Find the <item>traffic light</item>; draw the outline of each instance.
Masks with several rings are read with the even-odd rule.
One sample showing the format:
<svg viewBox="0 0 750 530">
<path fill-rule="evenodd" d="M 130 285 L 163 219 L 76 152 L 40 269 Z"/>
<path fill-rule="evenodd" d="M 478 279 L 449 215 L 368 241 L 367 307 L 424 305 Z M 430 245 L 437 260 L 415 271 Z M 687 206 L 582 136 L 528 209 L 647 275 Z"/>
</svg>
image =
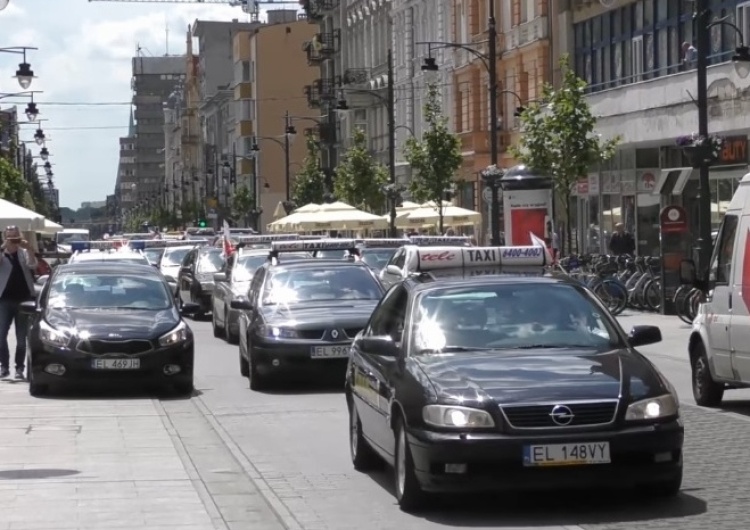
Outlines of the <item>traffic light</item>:
<svg viewBox="0 0 750 530">
<path fill-rule="evenodd" d="M 205 219 L 199 219 L 198 223 L 198 227 L 201 228 L 205 228 L 207 227 L 207 223 Z"/>
</svg>

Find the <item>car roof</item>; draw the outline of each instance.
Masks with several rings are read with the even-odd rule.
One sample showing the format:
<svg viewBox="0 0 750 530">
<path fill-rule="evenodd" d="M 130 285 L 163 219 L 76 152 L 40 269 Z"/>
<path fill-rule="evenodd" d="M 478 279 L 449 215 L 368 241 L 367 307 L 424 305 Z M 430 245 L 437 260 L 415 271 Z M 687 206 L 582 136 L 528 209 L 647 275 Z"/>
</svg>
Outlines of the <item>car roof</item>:
<svg viewBox="0 0 750 530">
<path fill-rule="evenodd" d="M 173 246 L 168 247 L 164 247 L 163 250 L 166 252 L 177 250 L 192 250 L 193 248 L 197 248 L 196 245 L 192 244 L 187 244 L 183 245 Z"/>
<path fill-rule="evenodd" d="M 143 254 L 135 252 L 125 252 L 120 251 L 116 252 L 98 252 L 74 254 L 73 259 L 74 262 L 93 261 L 139 261 L 147 260 L 146 256 Z"/>
<path fill-rule="evenodd" d="M 360 267 L 369 270 L 369 268 L 365 263 L 358 261 L 349 261 L 338 259 L 322 259 L 318 258 L 308 259 L 299 259 L 287 262 L 281 261 L 276 264 L 270 266 L 273 270 L 277 270 L 281 269 L 285 270 L 294 269 L 292 270 L 305 269 L 313 269 L 337 267 Z"/>
<path fill-rule="evenodd" d="M 430 273 L 426 273 L 409 277 L 404 282 L 410 290 L 417 292 L 431 290 L 437 288 L 447 288 L 481 286 L 488 286 L 502 284 L 534 283 L 547 285 L 560 284 L 580 285 L 580 283 L 566 276 L 545 274 L 541 271 L 535 274 L 532 269 L 520 270 L 502 270 L 497 273 L 466 277 L 461 270 L 455 270 L 456 276 L 433 277 Z M 470 273 L 472 269 L 464 269 Z"/>
<path fill-rule="evenodd" d="M 91 274 L 136 273 L 140 275 L 145 274 L 150 274 L 154 276 L 160 276 L 159 271 L 151 265 L 137 262 L 95 261 L 96 262 L 76 263 L 69 263 L 56 267 L 56 274 L 71 273 L 78 273 L 83 272 Z"/>
</svg>

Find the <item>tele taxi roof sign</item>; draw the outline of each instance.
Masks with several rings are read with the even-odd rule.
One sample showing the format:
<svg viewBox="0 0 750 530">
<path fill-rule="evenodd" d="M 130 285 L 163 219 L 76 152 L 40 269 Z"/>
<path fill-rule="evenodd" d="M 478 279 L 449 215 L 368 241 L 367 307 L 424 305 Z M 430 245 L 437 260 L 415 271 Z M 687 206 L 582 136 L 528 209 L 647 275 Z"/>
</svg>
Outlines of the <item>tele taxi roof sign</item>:
<svg viewBox="0 0 750 530">
<path fill-rule="evenodd" d="M 417 249 L 418 265 L 417 270 L 421 272 L 444 269 L 451 269 L 475 267 L 530 266 L 543 266 L 547 264 L 545 248 L 540 246 L 514 246 L 512 247 L 473 247 L 469 248 L 441 247 L 422 248 Z"/>
<path fill-rule="evenodd" d="M 321 239 L 319 240 L 276 241 L 271 242 L 272 248 L 272 252 L 295 252 L 306 251 L 311 252 L 325 250 L 351 250 L 356 249 L 357 243 L 357 239 Z"/>
</svg>

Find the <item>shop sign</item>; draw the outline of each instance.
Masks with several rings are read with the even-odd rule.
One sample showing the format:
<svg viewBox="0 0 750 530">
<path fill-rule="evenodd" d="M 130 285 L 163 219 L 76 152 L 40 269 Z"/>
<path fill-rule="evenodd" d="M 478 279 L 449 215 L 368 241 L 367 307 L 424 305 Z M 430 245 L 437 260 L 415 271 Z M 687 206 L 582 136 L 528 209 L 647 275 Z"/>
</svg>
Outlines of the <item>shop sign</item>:
<svg viewBox="0 0 750 530">
<path fill-rule="evenodd" d="M 588 195 L 593 196 L 599 195 L 600 189 L 600 180 L 598 174 L 593 174 L 588 176 Z"/>
<path fill-rule="evenodd" d="M 724 138 L 724 142 L 719 155 L 718 165 L 744 165 L 748 163 L 748 138 L 745 136 L 729 136 Z"/>
<path fill-rule="evenodd" d="M 577 181 L 576 190 L 576 194 L 579 196 L 587 196 L 589 193 L 589 184 L 588 179 L 581 179 Z"/>
<path fill-rule="evenodd" d="M 660 217 L 661 233 L 686 233 L 688 230 L 687 216 L 685 210 L 679 206 L 672 205 L 665 207 L 661 212 Z"/>
<path fill-rule="evenodd" d="M 640 174 L 638 182 L 638 191 L 643 192 L 650 192 L 654 190 L 656 186 L 657 179 L 655 173 L 651 171 L 645 171 Z"/>
</svg>

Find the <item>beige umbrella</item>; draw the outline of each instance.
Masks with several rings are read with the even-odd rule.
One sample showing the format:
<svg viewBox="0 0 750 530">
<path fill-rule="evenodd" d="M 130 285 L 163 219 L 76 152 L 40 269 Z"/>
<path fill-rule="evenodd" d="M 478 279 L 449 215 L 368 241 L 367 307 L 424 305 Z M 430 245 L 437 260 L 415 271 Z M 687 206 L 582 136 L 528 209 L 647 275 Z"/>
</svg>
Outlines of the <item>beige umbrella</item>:
<svg viewBox="0 0 750 530">
<path fill-rule="evenodd" d="M 280 219 L 286 216 L 287 214 L 282 201 L 279 201 L 273 213 L 272 218 L 275 221 Z"/>
<path fill-rule="evenodd" d="M 44 227 L 42 230 L 38 230 L 39 233 L 45 234 L 54 234 L 63 230 L 63 226 L 47 219 L 45 219 L 44 223 Z"/>
<path fill-rule="evenodd" d="M 300 230 L 307 231 L 330 230 L 351 230 L 374 229 L 387 229 L 388 223 L 383 217 L 350 207 L 350 209 L 343 209 L 330 211 L 326 212 L 322 211 L 306 214 L 304 218 L 296 219 L 296 223 Z"/>
<path fill-rule="evenodd" d="M 336 201 L 332 203 L 325 203 L 320 205 L 317 212 L 327 212 L 347 210 L 357 210 L 355 207 L 340 201 Z"/>
<path fill-rule="evenodd" d="M 316 212 L 320 210 L 321 206 L 320 204 L 314 203 L 310 203 L 295 210 L 294 209 L 294 213 L 305 213 Z"/>
<path fill-rule="evenodd" d="M 13 225 L 18 226 L 21 231 L 31 231 L 44 230 L 45 226 L 45 217 L 33 211 L 6 200 L 0 198 L 0 223 L 3 227 Z"/>
<path fill-rule="evenodd" d="M 397 226 L 401 228 L 408 227 L 414 228 L 419 227 L 434 226 L 439 224 L 440 215 L 436 206 L 424 206 L 410 212 L 405 216 L 396 219 Z M 481 223 L 481 213 L 451 205 L 449 203 L 442 208 L 444 227 L 452 227 L 473 226 Z"/>
</svg>

